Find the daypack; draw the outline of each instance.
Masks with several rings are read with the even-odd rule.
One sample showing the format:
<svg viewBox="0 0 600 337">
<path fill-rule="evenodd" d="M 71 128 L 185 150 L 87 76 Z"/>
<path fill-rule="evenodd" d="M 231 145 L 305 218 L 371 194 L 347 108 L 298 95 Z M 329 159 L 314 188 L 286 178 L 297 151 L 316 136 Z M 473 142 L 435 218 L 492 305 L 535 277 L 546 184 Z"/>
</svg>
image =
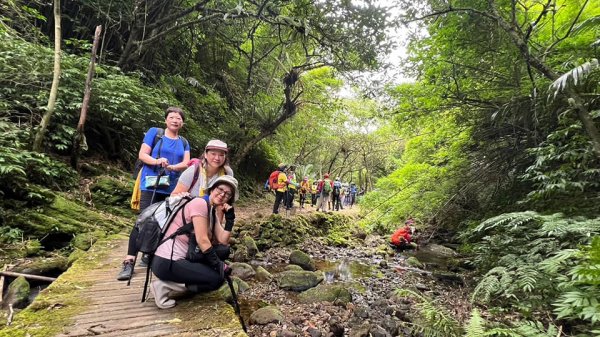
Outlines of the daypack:
<svg viewBox="0 0 600 337">
<path fill-rule="evenodd" d="M 148 255 L 149 259 L 148 264 L 142 297 L 142 302 L 145 302 L 149 280 L 152 261 L 157 248 L 163 243 L 176 236 L 190 233 L 193 228 L 190 224 L 186 224 L 170 235 L 165 238 L 165 234 L 170 226 L 179 210 L 182 210 L 184 206 L 195 198 L 192 197 L 171 197 L 159 202 L 155 203 L 149 206 L 140 213 L 136 219 L 135 225 L 139 231 L 135 245 L 137 250 Z M 185 223 L 185 215 L 183 211 L 181 211 L 184 225 Z M 131 283 L 129 279 L 128 285 Z"/>
<path fill-rule="evenodd" d="M 339 195 L 341 191 L 341 183 L 336 181 L 337 182 L 334 182 L 333 190 L 333 194 L 335 195 Z"/>
<path fill-rule="evenodd" d="M 280 188 L 279 184 L 278 183 L 278 177 L 280 172 L 281 171 L 277 170 L 271 173 L 268 180 L 270 189 L 273 190 Z"/>
<path fill-rule="evenodd" d="M 322 191 L 323 193 L 329 195 L 327 194 L 331 193 L 332 189 L 331 185 L 331 181 L 327 179 L 326 178 L 323 182 L 323 186 Z"/>
<path fill-rule="evenodd" d="M 157 128 L 157 132 L 155 136 L 151 147 L 151 153 L 150 151 L 151 154 L 155 146 L 159 145 L 159 148 L 157 156 L 160 158 L 160 154 L 163 136 L 164 136 L 164 129 L 160 128 Z M 140 170 L 141 170 L 144 164 L 138 157 L 134 165 L 134 168 L 132 174 L 133 179 L 136 179 Z M 183 143 L 184 149 L 189 146 L 189 142 L 183 136 L 179 136 Z M 159 144 L 160 141 L 160 146 Z"/>
</svg>

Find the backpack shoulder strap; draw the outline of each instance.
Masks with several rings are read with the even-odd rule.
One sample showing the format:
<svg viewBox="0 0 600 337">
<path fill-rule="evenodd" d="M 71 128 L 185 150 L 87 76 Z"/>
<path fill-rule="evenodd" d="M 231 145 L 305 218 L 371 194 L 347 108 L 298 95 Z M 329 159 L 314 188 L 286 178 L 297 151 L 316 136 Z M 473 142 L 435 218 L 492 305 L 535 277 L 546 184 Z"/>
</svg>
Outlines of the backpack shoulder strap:
<svg viewBox="0 0 600 337">
<path fill-rule="evenodd" d="M 158 150 L 157 157 L 158 158 L 160 158 L 161 151 L 163 140 L 164 133 L 164 129 L 162 128 L 156 128 L 157 130 L 157 132 L 154 138 L 154 142 L 153 140 L 151 154 L 153 150 L 155 146 L 156 146 L 160 143 Z"/>
<path fill-rule="evenodd" d="M 195 163 L 194 164 L 194 173 L 192 181 L 189 187 L 188 192 L 190 192 L 193 187 L 197 182 L 199 178 L 201 165 L 197 162 Z"/>
<path fill-rule="evenodd" d="M 189 143 L 187 139 L 185 137 L 181 136 L 179 136 L 182 141 L 184 147 L 184 152 L 185 150 L 185 148 L 188 147 L 189 147 Z"/>
</svg>

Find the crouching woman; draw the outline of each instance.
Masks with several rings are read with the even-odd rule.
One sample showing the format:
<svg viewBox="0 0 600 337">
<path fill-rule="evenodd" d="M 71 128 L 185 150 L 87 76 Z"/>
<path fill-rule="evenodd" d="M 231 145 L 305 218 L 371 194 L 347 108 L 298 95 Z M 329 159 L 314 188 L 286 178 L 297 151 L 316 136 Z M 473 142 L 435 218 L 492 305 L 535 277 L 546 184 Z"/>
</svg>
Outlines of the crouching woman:
<svg viewBox="0 0 600 337">
<path fill-rule="evenodd" d="M 239 196 L 237 180 L 230 176 L 220 176 L 208 186 L 208 193 L 206 197 L 194 199 L 181 209 L 175 217 L 165 236 L 167 237 L 186 224 L 192 222 L 194 232 L 188 235 L 178 235 L 159 246 L 152 261 L 152 270 L 157 278 L 150 284 L 157 306 L 163 309 L 172 307 L 176 304 L 174 299 L 168 297 L 170 292 L 204 292 L 217 289 L 223 284 L 225 274 L 230 268 L 223 262 L 230 254 L 229 243 L 235 217 L 232 204 L 237 200 Z M 194 237 L 197 247 L 193 242 Z"/>
</svg>

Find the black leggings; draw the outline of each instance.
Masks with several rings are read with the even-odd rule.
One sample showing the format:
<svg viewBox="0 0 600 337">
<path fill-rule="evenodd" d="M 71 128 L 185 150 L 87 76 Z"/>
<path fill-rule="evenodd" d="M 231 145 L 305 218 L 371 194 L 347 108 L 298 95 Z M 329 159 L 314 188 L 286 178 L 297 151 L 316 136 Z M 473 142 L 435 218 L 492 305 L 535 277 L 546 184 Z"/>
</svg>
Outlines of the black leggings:
<svg viewBox="0 0 600 337">
<path fill-rule="evenodd" d="M 220 273 L 216 271 L 211 267 L 201 262 L 191 262 L 185 259 L 176 261 L 172 261 L 158 256 L 154 256 L 152 264 L 152 271 L 159 279 L 179 283 L 184 283 L 189 290 L 195 292 L 205 292 L 217 289 L 223 284 L 225 278 L 221 278 Z M 215 245 L 214 248 L 221 261 L 225 259 L 229 256 L 230 250 L 228 246 L 220 245 Z"/>
<path fill-rule="evenodd" d="M 155 193 L 153 198 L 153 191 L 141 191 L 140 202 L 140 213 L 146 208 L 153 203 L 165 200 L 169 195 L 160 193 Z M 129 237 L 128 248 L 127 254 L 133 256 L 137 255 L 138 252 L 136 248 L 136 241 L 139 233 L 139 229 L 135 226 L 133 226 L 132 230 Z"/>
</svg>

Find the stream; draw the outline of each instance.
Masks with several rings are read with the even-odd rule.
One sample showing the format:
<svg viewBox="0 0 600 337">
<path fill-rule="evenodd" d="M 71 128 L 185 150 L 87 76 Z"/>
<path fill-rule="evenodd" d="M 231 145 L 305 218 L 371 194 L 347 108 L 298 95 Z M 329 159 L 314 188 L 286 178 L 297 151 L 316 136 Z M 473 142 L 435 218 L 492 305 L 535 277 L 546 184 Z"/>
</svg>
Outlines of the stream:
<svg viewBox="0 0 600 337">
<path fill-rule="evenodd" d="M 250 337 L 267 336 L 309 336 L 313 337 L 328 336 L 412 336 L 410 326 L 414 311 L 412 300 L 395 295 L 395 290 L 403 288 L 414 290 L 434 299 L 446 307 L 454 314 L 464 318 L 468 315 L 469 307 L 463 288 L 461 275 L 448 271 L 449 259 L 455 254 L 447 248 L 437 245 L 424 246 L 417 251 L 408 251 L 391 255 L 383 255 L 374 253 L 376 247 L 386 243 L 383 237 L 372 236 L 366 240 L 364 246 L 353 248 L 330 247 L 315 240 L 302 245 L 302 251 L 310 255 L 315 263 L 317 270 L 323 272 L 325 284 L 341 284 L 352 293 L 352 301 L 346 304 L 323 302 L 305 304 L 298 300 L 298 292 L 280 289 L 275 282 L 260 282 L 252 279 L 247 280 L 251 289 L 239 294 L 245 323 L 249 321 L 251 313 L 261 307 L 271 305 L 278 307 L 283 314 L 285 320 L 279 323 L 257 324 L 249 325 L 248 332 Z M 291 249 L 283 248 L 274 248 L 264 251 L 260 261 L 251 261 L 251 265 L 261 265 L 273 274 L 282 271 L 287 264 Z M 412 256 L 423 263 L 417 267 L 409 265 L 408 261 Z"/>
</svg>

